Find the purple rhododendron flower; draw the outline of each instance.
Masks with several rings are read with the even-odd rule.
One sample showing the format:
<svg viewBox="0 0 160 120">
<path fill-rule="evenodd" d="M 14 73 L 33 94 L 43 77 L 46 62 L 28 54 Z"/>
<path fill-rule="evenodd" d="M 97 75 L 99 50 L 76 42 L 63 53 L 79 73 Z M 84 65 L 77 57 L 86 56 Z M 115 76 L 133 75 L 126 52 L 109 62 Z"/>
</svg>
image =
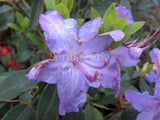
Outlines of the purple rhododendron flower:
<svg viewBox="0 0 160 120">
<path fill-rule="evenodd" d="M 121 6 L 116 7 L 116 8 L 118 19 L 121 18 L 126 17 L 127 18 L 126 25 L 127 25 L 134 22 L 132 15 L 132 14 L 126 7 L 119 5 Z"/>
<path fill-rule="evenodd" d="M 150 36 L 150 32 L 144 40 L 138 43 L 135 42 L 138 40 L 139 40 L 140 37 L 138 35 L 137 39 L 132 41 L 127 43 L 126 41 L 123 45 L 122 45 L 111 51 L 110 50 L 111 55 L 112 55 L 117 59 L 118 59 L 121 64 L 127 67 L 134 66 L 136 66 L 140 61 L 139 57 L 141 56 L 142 52 L 148 48 L 150 48 L 152 44 L 154 44 L 158 39 L 154 41 L 154 42 L 147 46 L 143 47 L 142 47 L 145 43 L 153 38 L 158 32 L 160 28 L 158 28 L 152 36 Z M 133 19 L 131 12 L 129 10 L 128 11 L 126 7 L 122 6 L 119 6 L 116 8 L 117 12 L 118 18 L 126 17 L 127 19 L 126 25 L 127 25 L 134 22 Z"/>
<path fill-rule="evenodd" d="M 151 83 L 155 80 L 156 84 L 155 89 L 155 92 L 158 92 L 156 90 L 159 89 L 160 89 L 160 68 L 159 70 L 160 66 L 160 50 L 157 48 L 153 48 L 150 52 L 151 63 L 152 61 L 154 63 L 153 68 L 144 78 L 146 80 Z"/>
<path fill-rule="evenodd" d="M 138 92 L 131 90 L 127 90 L 125 94 L 126 99 L 130 102 L 131 102 L 132 106 L 141 113 L 138 115 L 136 120 L 153 120 L 157 119 L 159 120 L 160 118 L 160 96 L 159 98 L 160 91 L 160 87 L 155 89 L 158 92 L 155 92 L 154 96 L 151 96 L 147 93 L 149 92 L 143 92 L 142 94 Z"/>
<path fill-rule="evenodd" d="M 119 91 L 120 86 L 120 71 L 118 63 L 111 57 L 110 53 L 104 49 L 109 46 L 112 40 L 119 41 L 124 37 L 124 33 L 120 30 L 116 30 L 104 33 L 98 35 L 98 31 L 102 23 L 101 17 L 98 17 L 93 20 L 89 21 L 83 25 L 79 28 L 75 19 L 70 18 L 64 19 L 59 12 L 55 10 L 51 10 L 40 16 L 40 20 L 39 22 L 44 32 L 45 37 L 48 47 L 52 53 L 55 53 L 56 59 L 48 59 L 40 62 L 32 68 L 26 76 L 29 80 L 36 81 L 42 81 L 46 82 L 50 84 L 57 84 L 58 93 L 60 100 L 59 114 L 64 115 L 68 112 L 73 112 L 71 111 L 79 112 L 79 106 L 85 103 L 87 98 L 85 93 L 88 91 L 89 86 L 97 88 L 101 85 L 106 88 L 115 88 L 115 96 L 117 96 Z"/>
</svg>

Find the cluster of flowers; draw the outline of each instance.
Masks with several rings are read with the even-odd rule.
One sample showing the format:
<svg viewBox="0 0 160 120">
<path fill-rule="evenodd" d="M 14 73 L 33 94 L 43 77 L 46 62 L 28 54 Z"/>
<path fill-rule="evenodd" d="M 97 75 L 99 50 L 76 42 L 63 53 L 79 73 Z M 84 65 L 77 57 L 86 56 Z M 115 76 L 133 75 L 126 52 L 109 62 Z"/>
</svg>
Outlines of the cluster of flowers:
<svg viewBox="0 0 160 120">
<path fill-rule="evenodd" d="M 18 69 L 20 65 L 20 64 L 14 61 L 10 60 L 8 62 L 7 60 L 7 65 L 14 69 L 14 70 L 18 70 Z M 8 48 L 7 46 L 3 45 L 1 47 L 2 50 L 0 50 L 0 56 L 1 56 L 11 53 L 11 52 Z"/>
<path fill-rule="evenodd" d="M 148 35 L 142 42 L 136 43 L 139 37 L 135 40 L 131 42 L 125 42 L 120 46 L 113 50 L 110 49 L 106 50 L 107 47 L 109 47 L 112 41 L 120 41 L 125 35 L 124 31 L 119 30 L 115 30 L 107 32 L 102 34 L 98 34 L 98 31 L 104 21 L 99 17 L 89 21 L 83 25 L 79 28 L 75 19 L 70 18 L 64 19 L 58 11 L 54 10 L 50 10 L 44 14 L 41 14 L 39 23 L 44 31 L 46 42 L 51 52 L 55 54 L 54 59 L 48 59 L 40 62 L 32 68 L 26 76 L 29 80 L 36 81 L 42 81 L 46 82 L 50 84 L 57 84 L 57 87 L 60 100 L 59 114 L 64 116 L 67 112 L 71 112 L 73 111 L 78 112 L 81 105 L 85 103 L 87 98 L 86 93 L 89 87 L 93 87 L 97 88 L 101 85 L 105 88 L 115 89 L 115 97 L 119 95 L 121 75 L 120 65 L 128 67 L 137 65 L 140 61 L 139 57 L 145 49 L 149 48 L 152 44 L 156 42 L 157 40 L 147 46 L 143 47 L 142 46 L 156 35 L 159 30 L 159 27 L 152 36 Z M 118 18 L 127 17 L 126 25 L 134 22 L 130 11 L 129 11 L 123 6 L 116 7 Z M 129 101 L 133 96 L 129 96 L 130 91 L 127 91 L 127 97 Z M 63 59 L 59 59 L 63 56 L 70 56 L 68 57 L 63 57 Z"/>
</svg>

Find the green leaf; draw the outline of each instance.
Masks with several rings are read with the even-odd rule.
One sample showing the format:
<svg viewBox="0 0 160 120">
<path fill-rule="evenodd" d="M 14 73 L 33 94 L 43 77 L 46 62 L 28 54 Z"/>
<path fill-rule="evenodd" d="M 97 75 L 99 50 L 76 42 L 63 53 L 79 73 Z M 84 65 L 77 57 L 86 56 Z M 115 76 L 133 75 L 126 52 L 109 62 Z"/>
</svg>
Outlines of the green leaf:
<svg viewBox="0 0 160 120">
<path fill-rule="evenodd" d="M 8 5 L 4 5 L 0 7 L 0 14 L 4 13 L 10 10 L 12 8 Z"/>
<path fill-rule="evenodd" d="M 105 28 L 104 27 L 104 31 L 102 32 L 106 32 L 118 29 L 124 30 L 123 29 L 125 26 L 127 19 L 128 18 L 121 18 L 116 20 L 110 24 Z"/>
<path fill-rule="evenodd" d="M 18 12 L 16 12 L 16 19 L 19 25 L 21 25 L 22 21 L 24 18 L 22 14 Z"/>
<path fill-rule="evenodd" d="M 29 19 L 25 17 L 22 21 L 21 24 L 20 24 L 23 29 L 24 29 L 28 28 L 29 24 Z"/>
<path fill-rule="evenodd" d="M 62 0 L 55 0 L 56 5 L 60 3 Z"/>
<path fill-rule="evenodd" d="M 114 21 L 118 19 L 117 13 L 115 5 L 115 3 L 113 3 L 113 4 L 109 6 L 109 7 L 105 13 L 103 18 L 103 22 L 104 22 L 101 27 L 100 29 L 100 33 L 104 33 L 104 28 L 105 28 Z"/>
<path fill-rule="evenodd" d="M 22 104 L 20 104 L 16 106 L 8 111 L 2 119 L 3 120 L 29 120 L 31 116 L 32 112 L 32 110 L 29 106 Z"/>
<path fill-rule="evenodd" d="M 25 76 L 25 70 L 21 70 L 23 71 L 19 71 L 14 73 L 9 76 L 4 80 L 3 81 L 0 87 L 0 100 L 3 101 L 12 99 L 16 97 L 22 93 L 22 92 L 26 91 L 31 88 L 36 86 L 37 82 L 32 82 L 28 80 L 27 79 Z"/>
<path fill-rule="evenodd" d="M 120 4 L 121 6 L 125 6 L 129 11 L 130 9 L 130 1 L 128 0 L 121 0 Z"/>
<path fill-rule="evenodd" d="M 90 106 L 92 105 L 87 104 L 84 111 L 85 115 L 85 120 L 96 120 L 95 113 L 94 109 L 92 109 L 94 108 Z"/>
<path fill-rule="evenodd" d="M 154 93 L 154 91 L 152 87 L 147 84 L 146 80 L 141 79 L 139 84 L 141 92 L 148 91 L 150 95 L 153 95 Z"/>
<path fill-rule="evenodd" d="M 32 42 L 40 48 L 43 48 L 43 45 L 41 41 L 38 37 L 39 36 L 35 36 L 37 35 L 31 33 L 27 33 L 27 37 L 29 37 Z"/>
<path fill-rule="evenodd" d="M 128 38 L 130 36 L 141 28 L 145 23 L 144 21 L 140 22 L 135 22 L 125 26 L 123 30 L 123 31 L 125 34 L 125 36 L 121 41 L 117 42 L 113 41 L 110 46 L 110 47 L 112 50 L 116 48 L 126 41 Z"/>
<path fill-rule="evenodd" d="M 44 1 L 46 6 L 47 10 L 51 10 L 54 9 L 55 5 L 56 5 L 55 0 L 46 0 Z"/>
<path fill-rule="evenodd" d="M 7 25 L 11 28 L 18 31 L 21 31 L 21 29 L 17 24 L 13 23 L 8 23 Z"/>
<path fill-rule="evenodd" d="M 75 112 L 67 113 L 63 118 L 63 120 L 85 120 L 84 115 L 84 113 L 81 108 L 80 108 L 79 112 Z"/>
<path fill-rule="evenodd" d="M 151 64 L 147 62 L 147 63 L 144 64 L 142 69 L 140 73 L 140 76 L 143 77 L 149 72 L 153 69 L 153 64 Z"/>
<path fill-rule="evenodd" d="M 94 19 L 99 16 L 100 18 L 101 16 L 97 10 L 95 8 L 91 7 L 91 19 Z"/>
<path fill-rule="evenodd" d="M 71 11 L 73 6 L 74 0 L 63 0 L 64 3 L 67 7 L 69 11 L 70 14 Z"/>
<path fill-rule="evenodd" d="M 70 17 L 68 8 L 66 7 L 67 6 L 62 3 L 61 3 L 57 5 L 56 5 L 54 9 L 58 10 L 61 14 L 63 17 L 64 18 L 69 18 Z"/>
<path fill-rule="evenodd" d="M 85 19 L 76 19 L 78 26 L 80 27 L 84 20 Z"/>
<path fill-rule="evenodd" d="M 92 108 L 94 109 L 95 119 L 96 120 L 104 120 L 102 115 L 100 111 L 99 112 L 96 108 Z"/>
<path fill-rule="evenodd" d="M 14 16 L 13 12 L 6 12 L 8 13 L 0 14 L 0 31 L 3 30 L 7 29 L 8 27 L 8 25 L 6 24 L 11 23 L 14 21 Z"/>
<path fill-rule="evenodd" d="M 38 24 L 40 14 L 42 13 L 43 9 L 43 0 L 33 0 L 31 8 L 31 13 L 30 24 L 33 28 L 34 27 Z"/>
<path fill-rule="evenodd" d="M 43 92 L 41 97 L 38 103 L 37 109 L 36 113 L 37 111 L 37 120 L 51 120 L 55 119 L 55 118 L 58 114 L 59 102 L 58 93 L 57 95 L 56 85 L 47 85 Z"/>
<path fill-rule="evenodd" d="M 136 116 L 140 113 L 137 111 L 132 107 L 129 108 L 125 109 L 122 114 L 121 116 L 121 120 L 136 120 Z"/>
<path fill-rule="evenodd" d="M 22 93 L 19 98 L 23 100 L 19 102 L 22 104 L 25 104 L 31 99 L 32 95 L 27 91 L 27 92 Z"/>
</svg>

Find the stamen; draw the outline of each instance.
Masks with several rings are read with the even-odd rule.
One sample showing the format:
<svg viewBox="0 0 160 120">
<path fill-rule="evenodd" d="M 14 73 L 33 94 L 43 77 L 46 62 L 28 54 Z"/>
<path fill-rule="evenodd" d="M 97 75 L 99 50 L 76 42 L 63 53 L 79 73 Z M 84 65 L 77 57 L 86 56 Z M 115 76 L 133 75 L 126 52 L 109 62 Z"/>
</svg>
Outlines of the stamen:
<svg viewBox="0 0 160 120">
<path fill-rule="evenodd" d="M 106 67 L 107 67 L 107 62 L 104 62 L 104 65 L 100 66 L 93 65 L 84 61 L 82 62 L 90 67 L 97 69 L 102 69 Z"/>
<path fill-rule="evenodd" d="M 104 67 L 107 67 L 107 62 L 105 61 L 104 63 Z"/>
<path fill-rule="evenodd" d="M 111 48 L 108 48 L 109 53 L 111 50 Z"/>
<path fill-rule="evenodd" d="M 146 36 L 145 40 L 142 41 L 138 43 L 128 45 L 129 49 L 131 47 L 137 46 L 140 47 L 145 44 L 145 43 L 151 39 L 157 34 L 160 29 L 158 26 L 158 29 L 154 32 L 152 36 L 149 37 L 149 35 L 152 33 L 148 32 L 147 38 Z"/>
<path fill-rule="evenodd" d="M 97 71 L 95 71 L 94 76 L 94 78 L 86 72 L 82 66 L 81 66 L 79 62 L 74 62 L 82 71 L 86 77 L 89 81 L 91 83 L 94 81 L 96 81 L 99 74 L 99 72 Z"/>
<path fill-rule="evenodd" d="M 82 40 L 77 40 L 77 42 L 80 46 L 82 44 Z"/>
</svg>

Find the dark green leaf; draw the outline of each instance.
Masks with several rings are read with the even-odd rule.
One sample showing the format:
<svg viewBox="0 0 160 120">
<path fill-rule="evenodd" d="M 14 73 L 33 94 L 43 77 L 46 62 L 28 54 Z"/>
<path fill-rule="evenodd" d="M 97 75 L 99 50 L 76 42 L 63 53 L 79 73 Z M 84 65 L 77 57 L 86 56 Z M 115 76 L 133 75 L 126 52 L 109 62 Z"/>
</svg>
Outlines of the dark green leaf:
<svg viewBox="0 0 160 120">
<path fill-rule="evenodd" d="M 137 111 L 132 107 L 125 109 L 121 116 L 121 119 L 124 120 L 136 120 L 136 116 L 137 116 L 139 112 Z"/>
<path fill-rule="evenodd" d="M 35 36 L 37 35 L 31 33 L 27 33 L 27 35 L 33 43 L 39 47 L 39 48 L 43 48 L 43 45 L 41 41 L 38 37 L 39 36 Z"/>
<path fill-rule="evenodd" d="M 25 104 L 31 99 L 32 95 L 27 91 L 27 92 L 22 93 L 19 98 L 23 100 L 19 102 L 22 104 Z"/>
<path fill-rule="evenodd" d="M 100 18 L 101 16 L 97 10 L 92 7 L 91 8 L 91 19 L 94 19 L 99 16 Z"/>
<path fill-rule="evenodd" d="M 47 85 L 39 101 L 37 109 L 37 120 L 51 120 L 55 119 L 55 118 L 58 114 L 59 102 L 58 93 L 57 95 L 56 85 Z"/>
<path fill-rule="evenodd" d="M 22 104 L 16 106 L 15 107 L 8 111 L 2 119 L 3 120 L 29 120 L 31 116 L 32 112 L 32 110 L 29 106 Z"/>
<path fill-rule="evenodd" d="M 28 78 L 25 78 L 25 70 L 21 71 L 19 71 L 12 74 L 5 79 L 2 83 L 0 87 L 0 99 L 1 101 L 13 99 L 14 98 L 21 94 L 22 92 L 26 91 L 31 88 L 35 86 L 36 86 L 37 82 L 32 82 L 26 79 Z"/>
<path fill-rule="evenodd" d="M 55 5 L 56 5 L 55 0 L 45 0 L 45 3 L 47 10 L 51 10 L 54 9 Z"/>
<path fill-rule="evenodd" d="M 85 120 L 96 120 L 95 113 L 95 112 L 92 106 L 88 104 L 87 104 L 85 108 L 85 112 L 84 110 L 85 116 Z"/>
<path fill-rule="evenodd" d="M 148 91 L 150 95 L 153 95 L 154 93 L 153 88 L 147 84 L 147 82 L 145 80 L 141 79 L 139 84 L 141 85 L 139 85 L 142 92 L 147 91 Z"/>
<path fill-rule="evenodd" d="M 62 3 L 61 3 L 57 5 L 56 5 L 54 9 L 58 10 L 60 12 L 64 19 L 65 18 L 69 18 L 70 16 L 68 8 L 66 7 L 67 6 Z"/>
<path fill-rule="evenodd" d="M 113 41 L 110 46 L 110 47 L 112 50 L 116 48 L 126 41 L 128 38 L 130 36 L 137 31 L 143 26 L 145 22 L 143 21 L 141 22 L 135 22 L 125 26 L 123 30 L 123 31 L 125 34 L 125 36 L 121 41 L 117 42 Z"/>
<path fill-rule="evenodd" d="M 82 110 L 81 108 L 79 111 L 80 112 L 75 112 L 67 113 L 63 118 L 63 120 L 85 120 L 83 111 Z"/>
<path fill-rule="evenodd" d="M 8 27 L 8 25 L 6 24 L 11 23 L 14 21 L 14 16 L 13 12 L 6 12 L 8 13 L 0 14 L 0 31 L 3 30 L 7 29 Z"/>
<path fill-rule="evenodd" d="M 0 14 L 4 13 L 10 10 L 12 8 L 8 5 L 4 5 L 0 7 Z"/>
<path fill-rule="evenodd" d="M 43 0 L 33 0 L 31 9 L 31 13 L 30 24 L 33 28 L 34 27 L 38 24 L 40 14 L 42 13 L 43 9 Z"/>
<path fill-rule="evenodd" d="M 15 30 L 20 31 L 21 29 L 17 24 L 11 23 L 6 24 L 11 28 Z"/>
<path fill-rule="evenodd" d="M 99 112 L 96 108 L 92 108 L 94 109 L 95 119 L 96 120 L 103 120 L 103 117 L 100 111 Z"/>
</svg>

